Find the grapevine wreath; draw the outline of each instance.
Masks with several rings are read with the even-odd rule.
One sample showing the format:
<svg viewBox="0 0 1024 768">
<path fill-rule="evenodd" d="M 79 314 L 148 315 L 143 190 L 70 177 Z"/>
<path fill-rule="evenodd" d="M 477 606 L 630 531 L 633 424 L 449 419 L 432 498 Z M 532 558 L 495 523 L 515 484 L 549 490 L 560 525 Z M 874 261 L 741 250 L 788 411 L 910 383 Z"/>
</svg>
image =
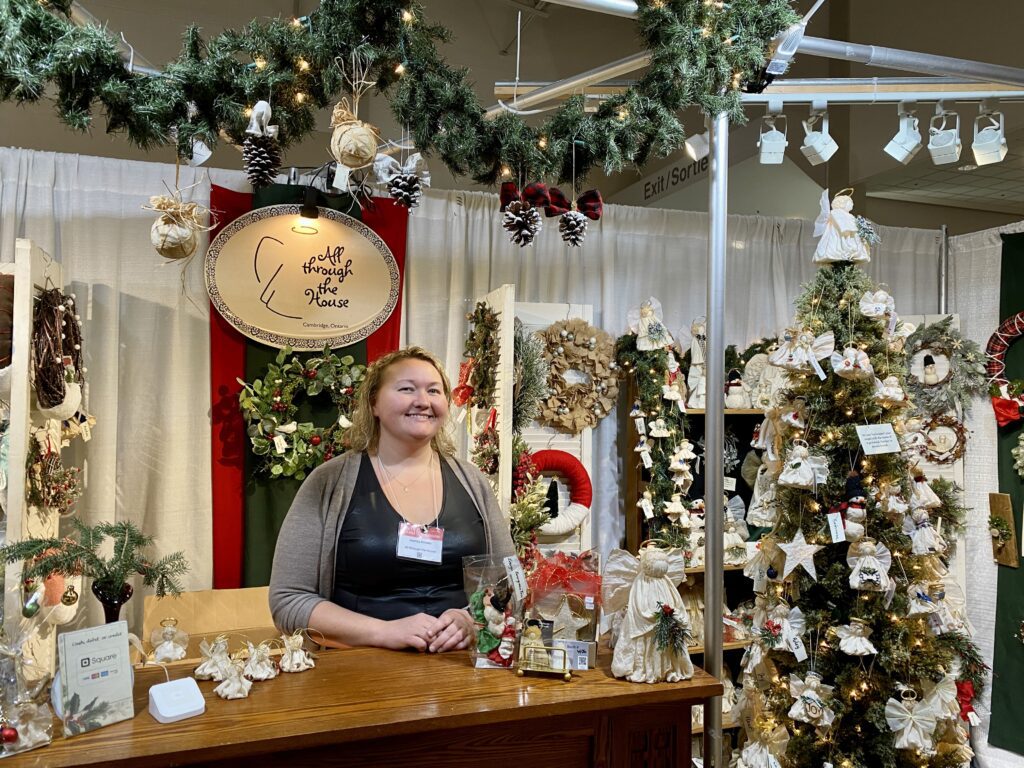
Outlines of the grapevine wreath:
<svg viewBox="0 0 1024 768">
<path fill-rule="evenodd" d="M 302 481 L 308 472 L 344 450 L 342 438 L 350 423 L 347 418 L 354 403 L 356 386 L 365 376 L 365 366 L 355 364 L 352 356 L 337 357 L 329 348 L 325 348 L 322 356 L 309 358 L 304 363 L 286 346 L 268 367 L 264 376 L 250 383 L 237 379 L 243 388 L 239 394 L 240 408 L 248 423 L 247 430 L 255 455 L 263 457 L 265 469 L 272 478 L 289 477 Z M 320 395 L 328 395 L 338 412 L 328 427 L 319 427 L 310 422 L 297 423 L 298 405 L 295 401 L 303 395 L 313 397 Z"/>
<path fill-rule="evenodd" d="M 544 343 L 544 356 L 549 365 L 548 389 L 549 394 L 542 404 L 538 422 L 570 434 L 577 434 L 587 427 L 593 427 L 614 407 L 618 391 L 617 364 L 614 360 L 615 345 L 611 336 L 580 319 L 560 321 L 537 333 Z M 571 372 L 584 375 L 586 381 L 569 383 L 566 376 Z"/>
</svg>

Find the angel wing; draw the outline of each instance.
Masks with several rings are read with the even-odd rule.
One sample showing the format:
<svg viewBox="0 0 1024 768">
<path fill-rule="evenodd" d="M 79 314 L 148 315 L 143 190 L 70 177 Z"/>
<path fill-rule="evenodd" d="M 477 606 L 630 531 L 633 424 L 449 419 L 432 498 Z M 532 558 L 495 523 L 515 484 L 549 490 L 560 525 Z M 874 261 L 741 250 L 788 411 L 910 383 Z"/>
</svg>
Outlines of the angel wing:
<svg viewBox="0 0 1024 768">
<path fill-rule="evenodd" d="M 929 706 L 935 711 L 938 719 L 958 719 L 960 710 L 958 702 L 956 685 L 952 676 L 947 674 L 923 697 L 922 704 Z"/>
<path fill-rule="evenodd" d="M 668 552 L 668 568 L 667 577 L 677 586 L 683 582 L 686 578 L 685 569 L 685 559 L 682 553 L 676 550 Z"/>
<path fill-rule="evenodd" d="M 812 348 L 812 352 L 816 360 L 820 360 L 831 355 L 835 349 L 835 339 L 833 331 L 831 330 L 815 338 Z"/>
<path fill-rule="evenodd" d="M 792 633 L 798 636 L 803 635 L 806 630 L 806 620 L 804 615 L 799 607 L 793 607 L 790 611 L 787 617 Z"/>
<path fill-rule="evenodd" d="M 602 594 L 605 612 L 614 613 L 626 607 L 628 600 L 630 589 L 639 572 L 639 558 L 624 550 L 616 549 L 609 554 L 602 579 Z"/>
<path fill-rule="evenodd" d="M 813 235 L 817 238 L 821 237 L 825 230 L 830 213 L 831 208 L 828 195 L 828 189 L 824 189 L 820 199 L 820 212 L 815 222 L 815 226 Z"/>
<path fill-rule="evenodd" d="M 742 522 L 742 528 L 746 530 L 746 524 L 743 522 L 746 515 L 746 509 L 744 501 L 739 495 L 735 495 L 726 502 L 726 515 L 728 519 L 738 524 Z M 749 531 L 743 530 L 740 535 L 746 540 L 749 538 Z"/>
<path fill-rule="evenodd" d="M 876 559 L 884 568 L 886 572 L 891 568 L 892 562 L 892 558 L 890 550 L 883 544 L 880 541 L 877 545 Z"/>
</svg>

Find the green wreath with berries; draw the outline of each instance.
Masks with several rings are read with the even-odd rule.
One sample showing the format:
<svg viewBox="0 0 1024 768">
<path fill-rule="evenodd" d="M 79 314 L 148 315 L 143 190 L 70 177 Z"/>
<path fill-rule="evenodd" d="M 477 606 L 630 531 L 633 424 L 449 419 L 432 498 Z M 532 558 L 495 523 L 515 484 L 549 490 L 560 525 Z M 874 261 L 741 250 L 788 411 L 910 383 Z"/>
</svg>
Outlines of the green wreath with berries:
<svg viewBox="0 0 1024 768">
<path fill-rule="evenodd" d="M 344 450 L 343 437 L 350 424 L 347 417 L 355 401 L 356 387 L 365 375 L 365 366 L 355 364 L 353 356 L 339 357 L 326 347 L 322 356 L 309 358 L 304 362 L 287 347 L 281 350 L 262 378 L 258 378 L 251 383 L 238 379 L 243 388 L 239 394 L 240 409 L 248 423 L 247 431 L 255 455 L 263 457 L 263 469 L 273 478 L 292 477 L 300 481 L 313 469 Z M 298 399 L 303 396 L 310 397 L 329 396 L 337 413 L 329 426 L 319 427 L 310 422 L 297 422 Z"/>
</svg>

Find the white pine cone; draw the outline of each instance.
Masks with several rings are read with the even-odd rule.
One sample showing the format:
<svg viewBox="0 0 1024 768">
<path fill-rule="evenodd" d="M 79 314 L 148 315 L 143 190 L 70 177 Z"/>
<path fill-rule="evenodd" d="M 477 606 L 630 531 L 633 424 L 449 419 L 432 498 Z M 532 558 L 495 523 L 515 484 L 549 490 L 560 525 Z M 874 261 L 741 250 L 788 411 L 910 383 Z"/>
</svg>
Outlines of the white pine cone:
<svg viewBox="0 0 1024 768">
<path fill-rule="evenodd" d="M 511 242 L 522 247 L 532 244 L 542 227 L 542 220 L 540 214 L 532 205 L 517 200 L 508 205 L 504 214 L 502 225 L 509 233 Z"/>
<path fill-rule="evenodd" d="M 559 230 L 563 241 L 569 245 L 575 247 L 579 247 L 582 243 L 587 231 L 587 218 L 582 213 L 572 210 L 562 215 L 559 220 Z"/>
</svg>

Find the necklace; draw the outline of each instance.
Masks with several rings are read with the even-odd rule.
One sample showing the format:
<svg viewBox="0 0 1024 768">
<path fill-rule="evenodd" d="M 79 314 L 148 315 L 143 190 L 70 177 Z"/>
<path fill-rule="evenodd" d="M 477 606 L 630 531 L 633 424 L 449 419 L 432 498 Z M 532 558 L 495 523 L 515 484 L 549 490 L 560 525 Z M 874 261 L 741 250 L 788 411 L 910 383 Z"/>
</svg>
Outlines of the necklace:
<svg viewBox="0 0 1024 768">
<path fill-rule="evenodd" d="M 381 459 L 378 453 L 376 458 L 379 466 L 387 477 L 389 483 L 395 482 L 402 488 L 403 492 L 408 493 L 411 487 L 417 483 L 423 478 L 427 471 L 431 470 L 433 463 L 433 453 L 430 457 L 424 470 L 419 473 L 415 479 L 407 484 L 402 481 L 400 477 L 395 477 Z"/>
<path fill-rule="evenodd" d="M 398 499 L 394 494 L 392 486 L 392 476 L 381 460 L 379 454 L 376 457 L 378 466 L 383 474 L 387 487 L 387 491 L 394 500 L 394 507 L 395 511 L 403 521 L 408 522 L 408 519 L 401 509 Z M 436 479 L 433 473 L 431 473 L 431 504 L 438 510 L 433 522 L 423 527 L 427 527 L 436 526 L 441 513 L 440 504 L 437 499 Z M 428 469 L 432 468 L 433 460 L 433 455 L 432 453 L 428 465 Z M 406 487 L 404 490 L 409 491 Z"/>
</svg>

